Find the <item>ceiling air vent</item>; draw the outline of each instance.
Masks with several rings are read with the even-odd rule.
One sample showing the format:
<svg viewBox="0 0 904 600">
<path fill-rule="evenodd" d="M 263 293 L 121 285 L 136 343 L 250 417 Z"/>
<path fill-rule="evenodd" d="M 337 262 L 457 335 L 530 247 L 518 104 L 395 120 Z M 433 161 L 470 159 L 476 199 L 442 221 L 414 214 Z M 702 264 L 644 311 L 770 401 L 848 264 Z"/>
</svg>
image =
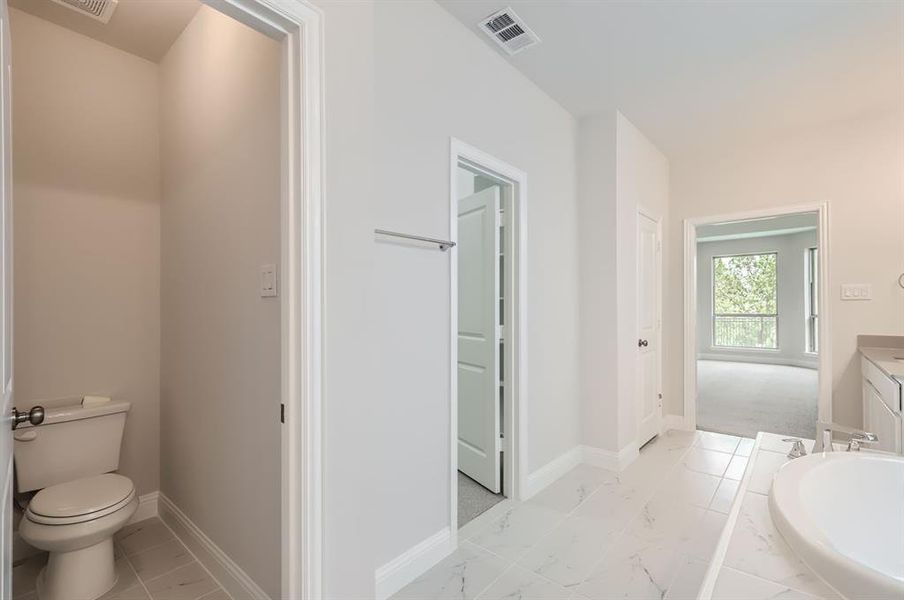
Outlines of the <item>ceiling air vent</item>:
<svg viewBox="0 0 904 600">
<path fill-rule="evenodd" d="M 479 25 L 482 30 L 510 55 L 514 55 L 523 50 L 540 42 L 539 37 L 526 25 L 522 19 L 515 14 L 510 6 L 482 20 Z"/>
<path fill-rule="evenodd" d="M 78 12 L 83 15 L 105 23 L 108 23 L 116 7 L 119 0 L 52 0 L 52 1 Z"/>
</svg>

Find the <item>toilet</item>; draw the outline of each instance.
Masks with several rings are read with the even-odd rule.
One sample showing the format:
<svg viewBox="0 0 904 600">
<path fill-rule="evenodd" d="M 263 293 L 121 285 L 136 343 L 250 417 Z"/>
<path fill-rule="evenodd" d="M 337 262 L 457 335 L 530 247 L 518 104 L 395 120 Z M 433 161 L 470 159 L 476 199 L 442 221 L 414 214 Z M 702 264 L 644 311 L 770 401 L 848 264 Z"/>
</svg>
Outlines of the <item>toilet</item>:
<svg viewBox="0 0 904 600">
<path fill-rule="evenodd" d="M 128 478 L 113 472 L 118 468 L 121 442 L 129 403 L 109 401 L 85 406 L 80 400 L 44 403 L 46 420 L 40 426 L 22 425 L 14 432 L 14 458 L 18 493 L 38 491 L 29 503 L 19 527 L 21 538 L 36 548 L 49 552 L 48 562 L 37 578 L 36 587 L 38 600 L 92 600 L 101 596 L 116 584 L 117 576 L 114 567 L 113 535 L 127 523 L 138 508 L 138 500 L 133 482 Z"/>
</svg>

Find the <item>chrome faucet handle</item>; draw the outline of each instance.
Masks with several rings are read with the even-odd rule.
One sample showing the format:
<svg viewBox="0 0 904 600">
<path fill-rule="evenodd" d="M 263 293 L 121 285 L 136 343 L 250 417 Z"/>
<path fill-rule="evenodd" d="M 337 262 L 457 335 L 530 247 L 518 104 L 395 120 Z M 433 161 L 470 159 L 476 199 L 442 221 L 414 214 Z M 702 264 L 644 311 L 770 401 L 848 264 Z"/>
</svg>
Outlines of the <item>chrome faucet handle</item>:
<svg viewBox="0 0 904 600">
<path fill-rule="evenodd" d="M 869 432 L 855 431 L 850 434 L 850 438 L 847 450 L 849 451 L 860 451 L 861 445 L 866 444 L 873 444 L 878 443 L 879 440 L 877 435 Z"/>
<path fill-rule="evenodd" d="M 788 458 L 795 459 L 806 455 L 807 453 L 803 441 L 799 438 L 785 438 L 781 441 L 792 443 L 792 446 L 788 454 L 787 453 Z"/>
</svg>

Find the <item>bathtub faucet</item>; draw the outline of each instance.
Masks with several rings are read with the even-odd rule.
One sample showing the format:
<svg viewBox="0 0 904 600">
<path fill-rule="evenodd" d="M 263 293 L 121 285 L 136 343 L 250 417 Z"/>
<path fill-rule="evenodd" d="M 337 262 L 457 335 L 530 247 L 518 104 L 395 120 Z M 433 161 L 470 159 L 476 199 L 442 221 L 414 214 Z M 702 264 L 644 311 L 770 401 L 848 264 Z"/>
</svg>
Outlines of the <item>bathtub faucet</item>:
<svg viewBox="0 0 904 600">
<path fill-rule="evenodd" d="M 813 452 L 829 452 L 834 450 L 832 443 L 832 433 L 840 433 L 848 436 L 848 442 L 847 451 L 859 451 L 863 444 L 873 444 L 878 442 L 878 436 L 873 433 L 863 431 L 833 423 L 818 422 L 818 428 L 819 434 L 814 445 Z"/>
<path fill-rule="evenodd" d="M 848 446 L 846 451 L 859 451 L 862 444 L 873 444 L 878 442 L 878 436 L 872 433 L 866 432 L 855 432 L 851 434 Z"/>
</svg>

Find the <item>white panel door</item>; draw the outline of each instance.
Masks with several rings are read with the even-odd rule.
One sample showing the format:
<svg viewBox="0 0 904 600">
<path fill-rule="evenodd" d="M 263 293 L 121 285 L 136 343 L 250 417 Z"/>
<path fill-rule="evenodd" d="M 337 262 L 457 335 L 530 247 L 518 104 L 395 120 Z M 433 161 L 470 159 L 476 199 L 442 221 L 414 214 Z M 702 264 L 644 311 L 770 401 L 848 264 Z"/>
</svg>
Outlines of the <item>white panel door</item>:
<svg viewBox="0 0 904 600">
<path fill-rule="evenodd" d="M 638 380 L 637 384 L 638 444 L 643 445 L 659 433 L 662 415 L 660 392 L 660 246 L 658 223 L 642 213 L 638 213 L 637 257 L 638 265 Z"/>
<path fill-rule="evenodd" d="M 0 263 L 0 328 L 3 332 L 0 348 L 0 381 L 2 396 L 0 403 L 0 495 L 0 510 L 2 517 L 0 524 L 0 598 L 11 598 L 12 526 L 12 432 L 8 417 L 12 409 L 12 232 L 11 180 L 10 49 L 8 11 L 6 0 L 0 0 L 0 70 L 0 138 L 0 196 L 0 244 L 2 248 L 2 259 Z"/>
<path fill-rule="evenodd" d="M 458 469 L 496 494 L 500 491 L 500 449 L 499 354 L 499 244 L 498 221 L 500 198 L 498 187 L 492 187 L 460 200 L 458 212 L 458 369 Z"/>
</svg>

